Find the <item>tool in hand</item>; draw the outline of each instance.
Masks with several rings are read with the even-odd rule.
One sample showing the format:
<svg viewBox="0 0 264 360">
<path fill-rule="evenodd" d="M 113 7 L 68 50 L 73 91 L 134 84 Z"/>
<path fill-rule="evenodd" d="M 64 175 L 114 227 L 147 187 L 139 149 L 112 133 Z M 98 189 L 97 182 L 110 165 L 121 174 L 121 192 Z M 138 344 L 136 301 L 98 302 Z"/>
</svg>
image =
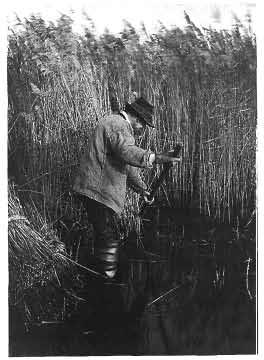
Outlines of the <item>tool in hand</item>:
<svg viewBox="0 0 264 360">
<path fill-rule="evenodd" d="M 168 163 L 164 163 L 163 168 L 159 176 L 154 182 L 154 183 L 150 192 L 149 198 L 150 200 L 153 199 L 159 188 L 166 177 L 171 167 L 172 168 L 173 167 L 173 163 L 171 162 L 166 162 Z M 175 158 L 179 156 L 180 152 L 182 149 L 182 145 L 178 144 L 177 144 L 174 149 L 174 150 L 168 152 L 167 155 L 167 156 L 171 157 L 175 157 Z M 144 202 L 141 207 L 139 214 L 141 216 L 143 215 L 144 211 L 148 204 L 147 202 Z"/>
</svg>

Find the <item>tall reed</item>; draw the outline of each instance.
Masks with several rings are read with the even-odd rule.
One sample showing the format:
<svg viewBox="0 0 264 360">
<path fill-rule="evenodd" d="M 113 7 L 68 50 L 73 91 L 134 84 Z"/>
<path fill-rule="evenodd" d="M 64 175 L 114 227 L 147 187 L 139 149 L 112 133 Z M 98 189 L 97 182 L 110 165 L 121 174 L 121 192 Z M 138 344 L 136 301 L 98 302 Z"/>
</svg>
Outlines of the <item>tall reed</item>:
<svg viewBox="0 0 264 360">
<path fill-rule="evenodd" d="M 107 32 L 99 37 L 92 26 L 86 28 L 84 35 L 73 34 L 71 18 L 64 15 L 55 23 L 46 24 L 40 17 L 33 16 L 23 22 L 18 19 L 21 28 L 10 29 L 8 58 L 9 102 L 9 172 L 21 191 L 28 192 L 35 198 L 48 221 L 53 221 L 70 189 L 76 166 L 87 142 L 87 136 L 100 117 L 110 112 L 110 96 L 116 96 L 120 104 L 130 100 L 133 91 L 148 98 L 155 106 L 155 130 L 148 130 L 141 142 L 142 146 L 158 151 L 167 150 L 180 141 L 184 147 L 182 163 L 172 171 L 166 182 L 166 192 L 174 205 L 178 207 L 199 207 L 201 211 L 218 219 L 231 221 L 234 216 L 249 217 L 254 207 L 255 195 L 256 64 L 255 36 L 239 23 L 231 32 L 208 29 L 198 29 L 186 14 L 187 25 L 185 29 L 176 28 L 171 31 L 162 26 L 157 34 L 147 35 L 143 42 L 137 32 L 128 22 L 119 36 Z M 123 221 L 129 221 L 130 227 L 138 227 L 138 222 L 132 207 L 125 209 Z M 129 194 L 129 203 L 138 203 L 138 196 Z M 146 181 L 151 182 L 150 174 L 144 171 Z"/>
</svg>

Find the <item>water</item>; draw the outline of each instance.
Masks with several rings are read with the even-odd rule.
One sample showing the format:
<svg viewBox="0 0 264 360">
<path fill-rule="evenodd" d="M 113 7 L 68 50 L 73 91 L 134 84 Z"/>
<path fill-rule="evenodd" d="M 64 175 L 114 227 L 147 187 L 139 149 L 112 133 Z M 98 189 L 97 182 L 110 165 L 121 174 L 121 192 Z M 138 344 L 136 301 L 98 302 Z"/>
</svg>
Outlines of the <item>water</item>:
<svg viewBox="0 0 264 360">
<path fill-rule="evenodd" d="M 75 293 L 85 301 L 76 300 L 64 310 L 67 316 L 60 322 L 31 324 L 26 332 L 15 327 L 10 342 L 10 355 L 38 356 L 47 355 L 53 356 L 60 355 L 68 356 L 89 355 L 204 355 L 227 354 L 256 354 L 255 257 L 255 249 L 254 236 L 246 230 L 242 233 L 227 224 L 216 225 L 211 219 L 199 215 L 158 209 L 152 213 L 144 223 L 141 239 L 136 239 L 134 234 L 123 246 L 121 285 L 113 285 L 98 281 L 84 272 L 80 274 L 80 286 Z"/>
</svg>

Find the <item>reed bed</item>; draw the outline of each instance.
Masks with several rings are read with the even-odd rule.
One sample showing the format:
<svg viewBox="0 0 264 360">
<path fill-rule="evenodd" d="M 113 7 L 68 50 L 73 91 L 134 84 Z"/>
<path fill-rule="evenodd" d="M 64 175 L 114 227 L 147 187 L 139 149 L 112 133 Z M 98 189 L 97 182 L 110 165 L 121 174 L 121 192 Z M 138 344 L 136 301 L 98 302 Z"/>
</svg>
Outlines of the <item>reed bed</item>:
<svg viewBox="0 0 264 360">
<path fill-rule="evenodd" d="M 124 102 L 133 100 L 134 92 L 147 98 L 155 107 L 155 129 L 147 129 L 145 134 L 137 141 L 140 146 L 157 151 L 167 151 L 179 143 L 183 145 L 182 162 L 171 171 L 157 195 L 157 203 L 183 209 L 194 209 L 220 223 L 225 222 L 233 225 L 254 224 L 255 212 L 256 171 L 255 166 L 256 140 L 256 40 L 249 26 L 237 22 L 231 31 L 197 28 L 186 13 L 186 28 L 169 30 L 161 25 L 157 34 L 147 34 L 143 29 L 135 29 L 127 22 L 119 35 L 114 35 L 107 31 L 99 37 L 89 18 L 83 34 L 75 34 L 72 29 L 72 19 L 64 14 L 54 22 L 46 23 L 40 16 L 32 16 L 23 20 L 17 18 L 17 25 L 10 29 L 8 40 L 8 174 L 10 182 L 9 193 L 9 275 L 10 305 L 18 309 L 28 321 L 44 319 L 63 320 L 70 311 L 71 303 L 63 290 L 77 284 L 72 264 L 65 255 L 65 243 L 71 250 L 75 240 L 80 245 L 80 238 L 85 238 L 90 228 L 84 211 L 71 192 L 72 181 L 82 153 L 87 145 L 88 135 L 101 117 L 111 112 L 111 99 L 115 97 L 120 107 Z M 142 224 L 139 215 L 139 196 L 129 191 L 124 212 L 121 219 L 121 237 L 126 238 L 132 229 L 139 238 Z M 158 175 L 161 169 L 143 170 L 143 176 L 150 187 L 154 176 Z M 254 258 L 255 243 L 250 237 L 253 249 L 249 259 Z M 69 255 L 77 261 L 78 254 L 70 251 Z M 244 246 L 250 249 L 249 242 Z"/>
<path fill-rule="evenodd" d="M 56 23 L 46 24 L 40 17 L 34 16 L 24 21 L 18 19 L 19 27 L 10 29 L 8 60 L 9 100 L 9 174 L 21 189 L 43 194 L 37 201 L 42 203 L 42 216 L 49 215 L 53 221 L 63 196 L 70 190 L 74 172 L 87 140 L 87 135 L 101 116 L 110 112 L 110 99 L 114 96 L 119 104 L 131 100 L 133 91 L 148 98 L 155 106 L 156 129 L 147 131 L 141 142 L 142 146 L 158 151 L 167 150 L 180 141 L 184 146 L 183 161 L 171 174 L 166 183 L 165 191 L 172 203 L 179 207 L 199 207 L 200 211 L 214 217 L 220 221 L 227 220 L 231 222 L 233 217 L 249 218 L 255 206 L 256 53 L 255 36 L 247 27 L 238 22 L 230 32 L 196 27 L 186 13 L 186 28 L 169 30 L 162 26 L 157 34 L 143 34 L 146 41 L 142 41 L 142 28 L 139 32 L 127 23 L 119 36 L 107 32 L 99 37 L 90 22 L 82 35 L 73 33 L 71 18 L 63 14 Z M 128 228 L 138 228 L 138 221 L 131 209 L 124 212 L 124 221 L 130 224 Z M 130 194 L 128 203 L 138 202 L 138 197 Z M 146 180 L 150 183 L 152 174 L 145 172 Z M 160 199 L 164 198 L 164 191 L 159 193 Z"/>
<path fill-rule="evenodd" d="M 247 26 L 237 22 L 231 31 L 197 28 L 186 13 L 186 29 L 176 28 L 169 30 L 162 25 L 157 34 L 148 34 L 142 29 L 136 30 L 127 22 L 119 35 L 114 35 L 107 31 L 100 37 L 89 19 L 83 35 L 73 33 L 71 17 L 63 14 L 56 22 L 47 24 L 40 16 L 33 16 L 23 20 L 17 19 L 17 25 L 10 29 L 8 55 L 8 93 L 9 97 L 8 122 L 9 177 L 15 184 L 15 188 L 23 205 L 33 202 L 32 212 L 40 215 L 45 222 L 55 228 L 68 217 L 73 225 L 80 217 L 81 209 L 73 202 L 70 194 L 73 177 L 81 155 L 87 143 L 87 136 L 100 117 L 111 112 L 111 98 L 115 97 L 119 105 L 133 99 L 133 91 L 148 98 L 155 106 L 155 129 L 148 129 L 138 143 L 144 147 L 157 151 L 168 150 L 180 142 L 183 146 L 182 163 L 171 171 L 157 197 L 160 202 L 165 201 L 178 208 L 196 208 L 220 222 L 248 221 L 255 209 L 256 93 L 256 49 L 255 36 Z M 138 215 L 139 197 L 129 192 L 122 220 L 124 236 L 133 228 L 139 235 L 141 224 Z M 154 176 L 159 174 L 160 168 L 142 173 L 150 186 Z"/>
</svg>

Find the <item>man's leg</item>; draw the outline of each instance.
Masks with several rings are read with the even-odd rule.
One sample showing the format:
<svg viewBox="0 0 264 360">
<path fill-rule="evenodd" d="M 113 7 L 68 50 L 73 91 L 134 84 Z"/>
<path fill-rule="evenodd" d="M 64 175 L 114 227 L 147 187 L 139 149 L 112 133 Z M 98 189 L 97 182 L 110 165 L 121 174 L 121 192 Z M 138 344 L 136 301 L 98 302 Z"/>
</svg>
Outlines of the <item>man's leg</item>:
<svg viewBox="0 0 264 360">
<path fill-rule="evenodd" d="M 94 254 L 99 264 L 99 270 L 110 278 L 112 278 L 116 275 L 118 264 L 119 247 L 120 239 L 118 229 L 118 224 L 117 217 L 113 210 L 93 200 L 87 199 L 86 205 L 89 217 L 93 225 L 95 234 Z"/>
</svg>

